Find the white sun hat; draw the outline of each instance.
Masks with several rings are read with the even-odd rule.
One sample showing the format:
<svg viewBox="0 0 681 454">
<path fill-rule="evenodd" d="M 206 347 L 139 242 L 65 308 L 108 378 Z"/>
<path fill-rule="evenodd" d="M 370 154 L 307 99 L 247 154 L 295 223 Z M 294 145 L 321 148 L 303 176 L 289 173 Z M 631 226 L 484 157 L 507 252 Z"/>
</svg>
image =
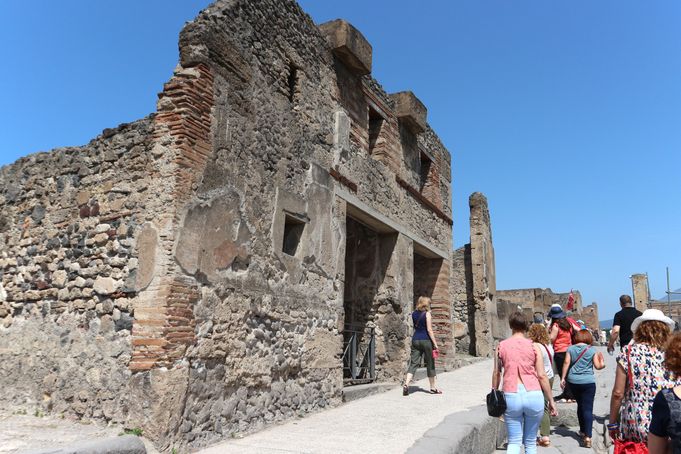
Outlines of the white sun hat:
<svg viewBox="0 0 681 454">
<path fill-rule="evenodd" d="M 637 317 L 632 323 L 631 327 L 631 331 L 635 332 L 641 323 L 648 321 L 659 321 L 667 324 L 672 331 L 674 329 L 675 323 L 673 320 L 663 314 L 663 312 L 657 309 L 646 309 L 641 316 Z"/>
</svg>

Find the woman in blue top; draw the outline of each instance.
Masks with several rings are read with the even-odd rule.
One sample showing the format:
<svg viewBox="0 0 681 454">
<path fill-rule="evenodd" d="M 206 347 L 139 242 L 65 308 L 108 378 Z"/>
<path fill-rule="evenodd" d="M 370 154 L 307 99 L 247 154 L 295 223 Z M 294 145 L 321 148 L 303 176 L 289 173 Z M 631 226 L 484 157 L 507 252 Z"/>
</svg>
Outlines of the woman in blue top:
<svg viewBox="0 0 681 454">
<path fill-rule="evenodd" d="M 432 321 L 429 309 L 431 301 L 428 297 L 420 296 L 416 305 L 416 310 L 411 314 L 414 328 L 414 332 L 412 337 L 410 361 L 407 375 L 403 387 L 403 395 L 407 396 L 409 393 L 409 385 L 417 368 L 421 363 L 421 358 L 424 359 L 430 384 L 430 393 L 435 394 L 443 394 L 436 386 L 435 381 L 436 373 L 433 351 L 438 351 L 438 347 L 432 329 Z"/>
<path fill-rule="evenodd" d="M 592 347 L 593 338 L 588 330 L 582 329 L 574 335 L 574 344 L 569 347 L 566 353 L 565 361 L 563 365 L 561 387 L 565 388 L 567 380 L 577 402 L 577 412 L 580 429 L 580 435 L 583 439 L 584 448 L 591 448 L 591 443 L 593 419 L 593 405 L 596 391 L 595 378 L 593 370 L 594 366 L 598 371 L 606 366 L 601 352 L 596 352 Z"/>
</svg>

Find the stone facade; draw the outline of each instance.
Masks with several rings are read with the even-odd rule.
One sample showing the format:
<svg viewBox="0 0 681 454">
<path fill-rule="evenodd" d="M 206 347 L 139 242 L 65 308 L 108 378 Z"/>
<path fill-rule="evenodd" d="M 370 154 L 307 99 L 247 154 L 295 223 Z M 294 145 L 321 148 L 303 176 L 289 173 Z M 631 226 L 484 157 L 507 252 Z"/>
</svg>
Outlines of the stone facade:
<svg viewBox="0 0 681 454">
<path fill-rule="evenodd" d="M 104 132 L 87 145 L 28 156 L 0 170 L 0 380 L 5 404 L 42 406 L 48 410 L 139 427 L 163 449 L 200 446 L 339 403 L 348 374 L 341 357 L 352 329 L 361 337 L 375 332 L 376 380 L 396 380 L 404 372 L 411 328 L 408 319 L 415 297 L 424 294 L 432 297 L 434 326 L 443 354 L 439 364 L 446 367 L 455 350 L 450 289 L 452 230 L 450 156 L 426 121 L 426 107 L 410 92 L 387 94 L 371 76 L 371 46 L 354 27 L 341 20 L 317 26 L 292 0 L 221 0 L 206 9 L 180 32 L 180 63 L 159 96 L 157 112 L 145 119 Z"/>
</svg>

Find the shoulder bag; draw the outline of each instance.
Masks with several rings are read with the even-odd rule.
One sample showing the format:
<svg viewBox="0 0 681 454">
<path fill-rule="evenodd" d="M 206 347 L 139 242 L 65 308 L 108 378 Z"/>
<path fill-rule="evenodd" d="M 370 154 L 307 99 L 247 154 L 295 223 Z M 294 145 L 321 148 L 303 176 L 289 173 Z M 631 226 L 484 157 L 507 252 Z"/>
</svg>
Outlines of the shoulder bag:
<svg viewBox="0 0 681 454">
<path fill-rule="evenodd" d="M 507 406 L 504 394 L 502 391 L 496 389 L 492 389 L 486 397 L 488 415 L 494 417 L 500 417 L 506 412 Z"/>
<path fill-rule="evenodd" d="M 503 415 L 507 409 L 507 405 L 504 393 L 497 389 L 493 389 L 486 395 L 486 400 L 488 415 L 494 417 L 499 417 Z M 495 368 L 500 360 L 498 346 L 495 350 L 496 359 L 495 364 Z"/>
</svg>

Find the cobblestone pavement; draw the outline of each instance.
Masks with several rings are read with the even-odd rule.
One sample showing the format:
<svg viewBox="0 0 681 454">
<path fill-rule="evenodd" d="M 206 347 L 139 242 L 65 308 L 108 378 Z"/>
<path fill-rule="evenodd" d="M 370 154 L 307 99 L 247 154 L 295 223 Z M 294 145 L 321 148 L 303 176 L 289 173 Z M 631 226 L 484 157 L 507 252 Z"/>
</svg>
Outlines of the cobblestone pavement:
<svg viewBox="0 0 681 454">
<path fill-rule="evenodd" d="M 339 407 L 312 415 L 300 420 L 273 427 L 243 438 L 227 441 L 201 451 L 202 454 L 235 453 L 403 453 L 429 429 L 439 424 L 445 416 L 483 404 L 490 385 L 492 366 L 491 360 L 485 360 L 438 376 L 438 385 L 443 391 L 443 395 L 432 395 L 425 392 L 428 388 L 427 378 L 412 384 L 412 394 L 405 398 L 400 388 L 347 403 Z"/>
<path fill-rule="evenodd" d="M 0 454 L 13 454 L 64 447 L 79 441 L 92 440 L 117 436 L 122 432 L 122 428 L 113 426 L 109 427 L 95 424 L 86 424 L 67 419 L 62 419 L 55 416 L 43 416 L 25 410 L 28 414 L 20 414 L 16 411 L 0 410 Z M 148 453 L 153 454 L 158 453 L 149 442 L 144 440 Z M 24 410 L 18 410 L 23 413 Z"/>
<path fill-rule="evenodd" d="M 600 371 L 596 371 L 597 392 L 594 407 L 595 420 L 594 424 L 593 443 L 594 449 L 582 448 L 577 433 L 579 431 L 578 427 L 552 427 L 551 441 L 552 446 L 548 448 L 539 448 L 537 453 L 546 454 L 587 454 L 597 452 L 606 452 L 598 449 L 598 444 L 596 438 L 602 434 L 603 419 L 609 415 L 610 396 L 615 376 L 615 356 L 608 355 L 603 347 L 597 348 L 604 353 L 606 368 Z M 561 404 L 558 411 L 567 411 L 576 412 L 576 404 Z M 554 395 L 558 395 L 560 391 L 557 379 L 554 384 Z M 576 423 L 576 413 L 574 417 L 570 416 L 561 419 L 565 421 L 572 421 Z M 498 449 L 495 454 L 503 453 L 506 449 Z"/>
</svg>

